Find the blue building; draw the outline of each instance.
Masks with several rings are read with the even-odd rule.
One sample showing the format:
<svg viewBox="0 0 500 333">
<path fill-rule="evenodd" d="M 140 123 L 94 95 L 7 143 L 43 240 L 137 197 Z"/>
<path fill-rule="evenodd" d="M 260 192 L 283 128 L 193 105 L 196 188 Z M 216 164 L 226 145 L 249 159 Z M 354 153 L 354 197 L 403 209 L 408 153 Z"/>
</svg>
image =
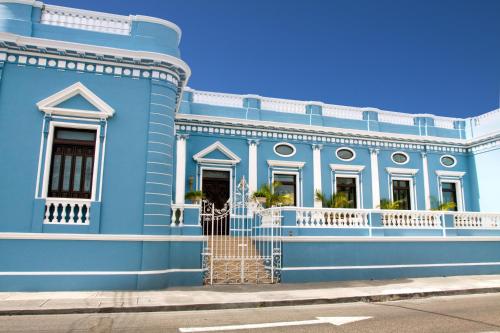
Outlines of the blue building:
<svg viewBox="0 0 500 333">
<path fill-rule="evenodd" d="M 470 118 L 461 119 L 301 101 L 200 91 L 186 87 L 191 71 L 179 55 L 180 29 L 170 21 L 144 16 L 124 16 L 53 6 L 32 0 L 0 0 L 0 290 L 157 289 L 171 286 L 225 283 L 272 283 L 500 273 L 500 222 L 497 165 L 500 161 L 500 109 Z M 252 194 L 266 186 L 269 191 L 287 199 L 272 203 Z M 201 203 L 197 200 L 198 190 L 205 196 Z"/>
</svg>

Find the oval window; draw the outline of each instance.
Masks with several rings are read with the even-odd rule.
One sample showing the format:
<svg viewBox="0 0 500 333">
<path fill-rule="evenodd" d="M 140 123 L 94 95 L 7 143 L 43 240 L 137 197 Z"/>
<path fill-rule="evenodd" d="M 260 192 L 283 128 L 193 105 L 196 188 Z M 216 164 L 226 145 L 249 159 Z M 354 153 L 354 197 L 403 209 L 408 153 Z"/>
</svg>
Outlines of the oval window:
<svg viewBox="0 0 500 333">
<path fill-rule="evenodd" d="M 284 143 L 280 143 L 280 144 L 275 145 L 274 150 L 277 155 L 284 156 L 284 157 L 291 156 L 295 154 L 295 147 L 289 144 Z"/>
<path fill-rule="evenodd" d="M 393 162 L 397 164 L 406 164 L 409 160 L 409 159 L 408 155 L 402 152 L 395 152 L 397 153 L 393 153 L 392 158 Z"/>
<path fill-rule="evenodd" d="M 456 159 L 454 157 L 447 155 L 441 157 L 441 164 L 446 167 L 451 167 L 455 166 L 456 162 Z"/>
<path fill-rule="evenodd" d="M 336 151 L 336 155 L 340 160 L 349 161 L 353 160 L 355 157 L 355 153 L 352 149 L 346 148 L 340 148 Z"/>
</svg>

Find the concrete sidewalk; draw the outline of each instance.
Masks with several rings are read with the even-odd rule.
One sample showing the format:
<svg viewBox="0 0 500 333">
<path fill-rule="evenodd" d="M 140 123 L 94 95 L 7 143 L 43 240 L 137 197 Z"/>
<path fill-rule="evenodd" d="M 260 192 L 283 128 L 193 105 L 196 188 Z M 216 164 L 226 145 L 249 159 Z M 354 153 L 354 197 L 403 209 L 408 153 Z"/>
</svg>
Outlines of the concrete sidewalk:
<svg viewBox="0 0 500 333">
<path fill-rule="evenodd" d="M 0 315 L 54 314 L 169 311 L 219 309 L 319 304 L 366 301 L 372 302 L 433 296 L 500 292 L 500 275 L 484 275 L 480 276 L 465 276 L 401 279 L 395 280 L 338 282 L 299 284 L 216 286 L 176 288 L 158 291 L 74 292 L 8 292 L 0 293 Z"/>
</svg>

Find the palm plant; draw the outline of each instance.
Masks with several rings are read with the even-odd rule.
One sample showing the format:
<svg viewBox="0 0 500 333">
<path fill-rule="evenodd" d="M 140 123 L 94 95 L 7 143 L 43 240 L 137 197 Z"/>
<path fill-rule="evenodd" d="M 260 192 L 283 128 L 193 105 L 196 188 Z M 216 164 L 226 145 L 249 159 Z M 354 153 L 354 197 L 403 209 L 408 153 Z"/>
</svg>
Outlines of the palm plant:
<svg viewBox="0 0 500 333">
<path fill-rule="evenodd" d="M 456 210 L 457 205 L 456 204 L 455 202 L 448 202 L 440 203 L 438 199 L 434 196 L 431 196 L 430 200 L 431 200 L 431 210 L 434 211 L 451 211 Z"/>
<path fill-rule="evenodd" d="M 266 208 L 268 208 L 276 206 L 289 205 L 293 203 L 292 196 L 288 193 L 283 193 L 278 190 L 282 185 L 280 182 L 274 182 L 271 184 L 263 184 L 257 191 L 253 193 L 252 197 L 261 203 Z"/>
<path fill-rule="evenodd" d="M 452 202 L 445 202 L 447 203 L 442 203 L 440 204 L 436 207 L 431 210 L 438 211 L 451 211 L 455 210 L 457 206 L 456 203 Z"/>
<path fill-rule="evenodd" d="M 338 192 L 334 194 L 330 197 L 326 197 L 324 194 L 317 190 L 316 195 L 316 200 L 321 201 L 324 208 L 351 208 L 352 206 L 352 200 L 349 200 L 346 194 L 342 192 Z"/>
<path fill-rule="evenodd" d="M 388 199 L 381 199 L 380 202 L 379 208 L 385 210 L 397 210 L 402 208 L 403 202 L 402 200 L 393 201 Z"/>
</svg>

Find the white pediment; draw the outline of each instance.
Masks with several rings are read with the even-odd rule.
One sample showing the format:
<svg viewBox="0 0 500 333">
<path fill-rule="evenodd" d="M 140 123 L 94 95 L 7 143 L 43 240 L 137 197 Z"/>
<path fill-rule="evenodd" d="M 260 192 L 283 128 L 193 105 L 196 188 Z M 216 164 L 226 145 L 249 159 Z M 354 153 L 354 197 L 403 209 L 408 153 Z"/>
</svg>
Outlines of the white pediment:
<svg viewBox="0 0 500 333">
<path fill-rule="evenodd" d="M 193 156 L 193 159 L 199 163 L 225 164 L 229 164 L 234 165 L 240 162 L 241 158 L 234 153 L 228 148 L 218 141 L 205 148 Z M 219 152 L 221 156 L 226 157 L 226 158 L 213 157 L 209 157 L 210 153 L 211 154 L 215 152 Z"/>
<path fill-rule="evenodd" d="M 90 118 L 105 119 L 112 116 L 115 112 L 113 108 L 96 95 L 81 83 L 78 82 L 52 95 L 37 103 L 39 110 L 51 115 L 58 115 L 79 117 Z M 80 97 L 88 103 L 87 107 L 84 105 L 80 107 L 74 106 L 63 106 L 64 103 L 76 97 Z"/>
</svg>

